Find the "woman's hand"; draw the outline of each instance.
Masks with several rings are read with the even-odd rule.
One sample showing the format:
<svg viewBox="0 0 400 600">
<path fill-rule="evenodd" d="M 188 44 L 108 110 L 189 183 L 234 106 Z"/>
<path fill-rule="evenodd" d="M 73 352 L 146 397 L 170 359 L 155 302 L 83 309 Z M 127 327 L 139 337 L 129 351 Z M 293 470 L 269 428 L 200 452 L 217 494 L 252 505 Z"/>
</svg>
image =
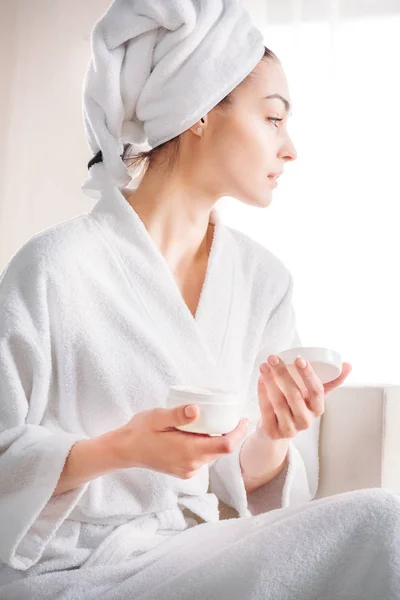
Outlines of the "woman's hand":
<svg viewBox="0 0 400 600">
<path fill-rule="evenodd" d="M 178 430 L 178 426 L 190 424 L 198 418 L 200 411 L 198 405 L 189 405 L 195 408 L 190 416 L 186 415 L 185 406 L 179 406 L 171 409 L 163 408 L 156 408 L 136 413 L 127 424 L 115 431 L 118 437 L 117 449 L 119 468 L 140 467 L 175 476 L 182 479 L 190 479 L 204 464 L 213 462 L 222 456 L 231 453 L 247 434 L 247 419 L 242 419 L 234 430 L 224 435 L 216 437 Z"/>
<path fill-rule="evenodd" d="M 258 381 L 258 396 L 261 415 L 261 421 L 258 428 L 269 437 L 274 440 L 294 438 L 298 432 L 309 428 L 314 418 L 318 417 L 323 414 L 325 407 L 325 396 L 331 391 L 342 384 L 351 371 L 351 364 L 343 363 L 342 371 L 338 378 L 326 384 L 322 383 L 307 360 L 305 368 L 300 367 L 298 357 L 295 362 L 297 372 L 300 376 L 297 383 L 285 364 L 276 355 L 271 355 L 267 363 L 263 363 L 260 367 L 261 374 Z M 274 358 L 278 361 L 275 365 Z"/>
</svg>

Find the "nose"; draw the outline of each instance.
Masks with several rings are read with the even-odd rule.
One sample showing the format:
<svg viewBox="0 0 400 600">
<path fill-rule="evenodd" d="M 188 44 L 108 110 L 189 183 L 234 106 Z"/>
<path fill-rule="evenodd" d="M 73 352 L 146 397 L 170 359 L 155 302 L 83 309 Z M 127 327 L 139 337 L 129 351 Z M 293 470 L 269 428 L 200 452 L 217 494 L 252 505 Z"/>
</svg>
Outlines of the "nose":
<svg viewBox="0 0 400 600">
<path fill-rule="evenodd" d="M 285 142 L 282 146 L 279 152 L 278 157 L 283 159 L 287 161 L 292 161 L 296 159 L 297 157 L 297 152 L 291 139 L 288 135 Z"/>
</svg>

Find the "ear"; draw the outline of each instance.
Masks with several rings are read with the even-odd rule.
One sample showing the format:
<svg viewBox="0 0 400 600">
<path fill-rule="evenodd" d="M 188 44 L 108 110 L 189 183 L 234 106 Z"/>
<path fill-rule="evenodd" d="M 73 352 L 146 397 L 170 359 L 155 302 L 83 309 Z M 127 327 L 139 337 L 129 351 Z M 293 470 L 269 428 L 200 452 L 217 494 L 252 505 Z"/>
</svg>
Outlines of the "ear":
<svg viewBox="0 0 400 600">
<path fill-rule="evenodd" d="M 198 133 L 197 129 L 201 127 L 204 130 L 208 123 L 208 115 L 205 115 L 192 126 L 189 128 L 193 133 L 198 134 Z"/>
</svg>

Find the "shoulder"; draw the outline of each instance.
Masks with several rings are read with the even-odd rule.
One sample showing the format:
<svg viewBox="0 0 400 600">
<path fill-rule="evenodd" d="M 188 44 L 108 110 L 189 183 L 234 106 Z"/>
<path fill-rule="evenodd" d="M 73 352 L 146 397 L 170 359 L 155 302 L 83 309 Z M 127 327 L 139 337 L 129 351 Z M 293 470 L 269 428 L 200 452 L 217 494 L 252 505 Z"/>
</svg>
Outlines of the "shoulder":
<svg viewBox="0 0 400 600">
<path fill-rule="evenodd" d="M 73 218 L 56 224 L 39 232 L 28 239 L 11 258 L 1 274 L 0 285 L 3 289 L 19 285 L 26 288 L 30 285 L 38 286 L 40 282 L 44 282 L 61 269 L 65 268 L 69 261 L 76 261 L 77 256 L 82 256 L 91 227 L 92 227 L 86 213 Z"/>
</svg>

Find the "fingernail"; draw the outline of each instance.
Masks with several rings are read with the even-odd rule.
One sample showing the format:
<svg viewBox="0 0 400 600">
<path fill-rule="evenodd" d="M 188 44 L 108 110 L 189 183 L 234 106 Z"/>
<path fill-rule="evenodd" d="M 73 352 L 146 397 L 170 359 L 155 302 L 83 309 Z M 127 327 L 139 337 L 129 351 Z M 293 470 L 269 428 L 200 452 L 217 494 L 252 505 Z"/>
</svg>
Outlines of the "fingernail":
<svg viewBox="0 0 400 600">
<path fill-rule="evenodd" d="M 260 365 L 260 369 L 261 371 L 266 373 L 267 372 L 270 370 L 269 365 L 267 363 L 263 363 Z"/>
<path fill-rule="evenodd" d="M 307 364 L 307 363 L 300 355 L 296 358 L 296 362 L 299 367 L 303 369 L 306 368 Z"/>
<path fill-rule="evenodd" d="M 196 413 L 196 411 L 195 406 L 191 405 L 185 407 L 185 415 L 188 417 L 193 417 Z"/>
<path fill-rule="evenodd" d="M 277 356 L 273 355 L 272 354 L 269 358 L 269 361 L 272 366 L 274 366 L 278 365 L 279 361 L 279 358 Z"/>
</svg>

